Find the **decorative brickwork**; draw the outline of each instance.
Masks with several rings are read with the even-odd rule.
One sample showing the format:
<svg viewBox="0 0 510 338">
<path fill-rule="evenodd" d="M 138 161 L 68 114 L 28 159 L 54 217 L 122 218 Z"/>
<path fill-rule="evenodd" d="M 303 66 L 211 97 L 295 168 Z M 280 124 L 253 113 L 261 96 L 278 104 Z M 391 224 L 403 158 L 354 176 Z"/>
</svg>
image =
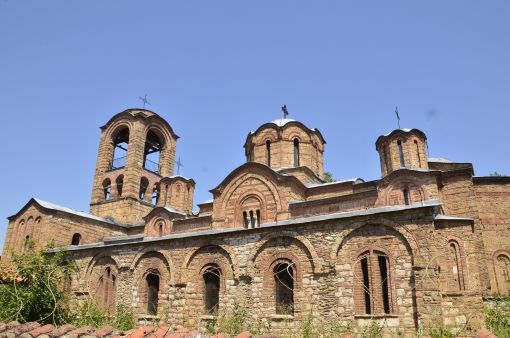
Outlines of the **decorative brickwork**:
<svg viewBox="0 0 510 338">
<path fill-rule="evenodd" d="M 323 182 L 323 156 L 325 140 L 317 129 L 310 129 L 297 121 L 286 119 L 266 123 L 248 136 L 245 143 L 247 161 L 234 170 L 212 191 L 213 199 L 199 204 L 199 213 L 193 212 L 194 179 L 172 175 L 177 138 L 169 124 L 155 113 L 142 109 L 131 109 L 115 115 L 102 129 L 89 214 L 33 199 L 9 219 L 3 259 L 10 259 L 11 251 L 22 252 L 29 249 L 33 241 L 37 249 L 53 241 L 58 246 L 66 247 L 80 269 L 69 285 L 75 300 L 95 299 L 105 310 L 114 311 L 116 303 L 131 307 L 139 321 L 158 321 L 166 325 L 200 325 L 240 305 L 256 320 L 278 332 L 288 319 L 299 323 L 310 314 L 353 327 L 358 332 L 375 321 L 390 335 L 413 334 L 420 329 L 444 327 L 448 329 L 473 330 L 482 326 L 484 300 L 493 293 L 508 294 L 510 287 L 510 179 L 506 177 L 475 177 L 472 164 L 427 157 L 425 134 L 417 129 L 397 130 L 378 138 L 376 145 L 381 161 L 382 179 L 366 182 L 360 178 L 328 183 Z"/>
</svg>

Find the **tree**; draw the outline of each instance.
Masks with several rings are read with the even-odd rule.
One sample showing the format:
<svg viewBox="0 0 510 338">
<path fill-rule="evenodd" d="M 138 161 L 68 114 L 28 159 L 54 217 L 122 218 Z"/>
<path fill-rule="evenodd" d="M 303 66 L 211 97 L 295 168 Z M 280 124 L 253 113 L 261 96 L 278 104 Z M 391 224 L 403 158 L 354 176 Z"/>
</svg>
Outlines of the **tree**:
<svg viewBox="0 0 510 338">
<path fill-rule="evenodd" d="M 334 182 L 337 180 L 332 176 L 334 175 L 330 172 L 325 172 L 324 175 L 324 181 L 328 183 Z"/>
</svg>

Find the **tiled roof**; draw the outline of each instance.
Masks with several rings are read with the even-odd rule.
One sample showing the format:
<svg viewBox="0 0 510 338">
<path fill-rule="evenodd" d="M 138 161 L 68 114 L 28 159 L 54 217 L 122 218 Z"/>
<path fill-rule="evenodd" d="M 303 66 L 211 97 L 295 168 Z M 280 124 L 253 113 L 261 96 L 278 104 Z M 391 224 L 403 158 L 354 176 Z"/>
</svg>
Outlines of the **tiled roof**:
<svg viewBox="0 0 510 338">
<path fill-rule="evenodd" d="M 57 327 L 51 324 L 42 325 L 36 322 L 30 322 L 21 324 L 15 320 L 6 324 L 0 322 L 0 337 L 46 338 L 55 338 L 59 337 L 64 338 L 112 338 L 116 337 L 135 338 L 224 338 L 232 337 L 237 338 L 279 338 L 274 335 L 253 336 L 248 332 L 243 332 L 234 336 L 225 335 L 220 333 L 212 336 L 202 333 L 197 330 L 189 330 L 183 327 L 174 331 L 167 326 L 154 327 L 150 325 L 124 331 L 119 330 L 111 326 L 106 326 L 99 328 L 88 326 L 78 328 L 70 324 Z"/>
</svg>

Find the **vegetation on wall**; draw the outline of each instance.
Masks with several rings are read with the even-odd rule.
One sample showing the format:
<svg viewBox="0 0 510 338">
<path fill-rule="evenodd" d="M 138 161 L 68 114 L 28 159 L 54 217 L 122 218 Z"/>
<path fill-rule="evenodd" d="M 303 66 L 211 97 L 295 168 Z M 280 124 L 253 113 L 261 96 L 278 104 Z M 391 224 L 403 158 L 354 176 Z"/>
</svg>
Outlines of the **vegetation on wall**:
<svg viewBox="0 0 510 338">
<path fill-rule="evenodd" d="M 510 337 L 510 296 L 498 296 L 493 299 L 485 309 L 485 320 L 487 328 L 492 332 L 498 337 Z"/>
</svg>

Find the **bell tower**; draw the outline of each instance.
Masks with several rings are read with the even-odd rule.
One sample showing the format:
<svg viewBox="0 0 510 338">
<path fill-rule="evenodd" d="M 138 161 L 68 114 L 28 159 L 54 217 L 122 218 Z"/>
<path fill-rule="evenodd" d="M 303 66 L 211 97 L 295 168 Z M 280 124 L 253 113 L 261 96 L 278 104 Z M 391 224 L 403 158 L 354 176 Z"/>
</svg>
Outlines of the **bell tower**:
<svg viewBox="0 0 510 338">
<path fill-rule="evenodd" d="M 141 222 L 143 217 L 153 209 L 158 202 L 160 191 L 159 183 L 162 177 L 173 175 L 176 144 L 178 137 L 167 122 L 157 114 L 145 109 L 128 109 L 114 116 L 102 127 L 91 200 L 91 213 L 98 216 L 111 218 L 117 222 L 127 224 L 135 224 Z"/>
</svg>

